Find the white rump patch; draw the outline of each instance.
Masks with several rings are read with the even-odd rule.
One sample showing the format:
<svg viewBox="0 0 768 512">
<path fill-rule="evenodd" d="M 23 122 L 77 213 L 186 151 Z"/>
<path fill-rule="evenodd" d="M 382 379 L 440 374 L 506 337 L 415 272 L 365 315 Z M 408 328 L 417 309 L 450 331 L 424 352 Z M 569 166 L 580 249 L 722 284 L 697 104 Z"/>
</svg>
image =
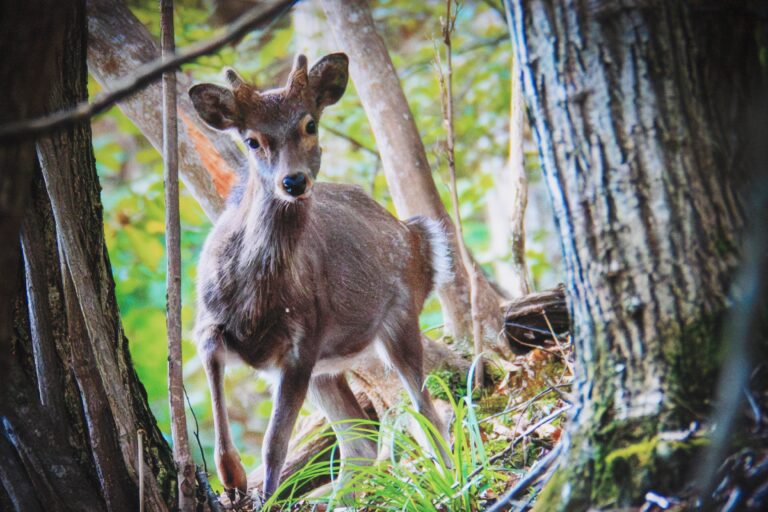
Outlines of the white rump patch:
<svg viewBox="0 0 768 512">
<path fill-rule="evenodd" d="M 427 234 L 431 255 L 431 264 L 434 272 L 433 281 L 433 286 L 436 289 L 451 281 L 453 277 L 451 252 L 445 228 L 442 222 L 431 218 L 421 217 L 418 222 L 424 229 Z"/>
</svg>

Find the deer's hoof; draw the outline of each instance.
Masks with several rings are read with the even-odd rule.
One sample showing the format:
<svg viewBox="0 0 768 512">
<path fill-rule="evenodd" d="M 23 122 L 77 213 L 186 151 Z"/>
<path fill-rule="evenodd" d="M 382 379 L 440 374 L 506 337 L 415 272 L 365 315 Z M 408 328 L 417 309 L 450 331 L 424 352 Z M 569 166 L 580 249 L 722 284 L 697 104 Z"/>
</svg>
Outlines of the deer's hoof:
<svg viewBox="0 0 768 512">
<path fill-rule="evenodd" d="M 229 501 L 229 507 L 225 503 L 225 508 L 240 512 L 256 512 L 261 510 L 261 503 L 255 503 L 253 500 L 251 495 L 247 493 L 242 493 L 237 489 L 226 490 Z"/>
<path fill-rule="evenodd" d="M 216 457 L 216 463 L 219 477 L 222 484 L 227 491 L 237 491 L 242 495 L 246 495 L 247 491 L 247 478 L 246 473 L 240 461 L 239 454 L 230 452 L 228 453 L 223 453 Z"/>
</svg>

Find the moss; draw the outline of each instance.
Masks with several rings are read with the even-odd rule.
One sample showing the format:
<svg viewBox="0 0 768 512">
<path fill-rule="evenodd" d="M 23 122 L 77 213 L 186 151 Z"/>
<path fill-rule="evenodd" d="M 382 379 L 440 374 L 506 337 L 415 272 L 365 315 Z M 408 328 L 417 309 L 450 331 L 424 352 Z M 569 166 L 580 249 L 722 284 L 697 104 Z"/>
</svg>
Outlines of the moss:
<svg viewBox="0 0 768 512">
<path fill-rule="evenodd" d="M 429 374 L 432 378 L 426 379 L 426 386 L 431 396 L 437 399 L 448 400 L 448 396 L 444 388 L 440 381 L 448 387 L 454 400 L 459 400 L 466 392 L 466 376 L 460 371 L 450 368 L 443 368 L 434 369 Z"/>
<path fill-rule="evenodd" d="M 710 397 L 713 395 L 717 374 L 723 357 L 720 330 L 723 310 L 717 314 L 704 315 L 697 320 L 680 327 L 676 325 L 668 328 L 660 334 L 662 355 L 669 369 L 665 386 L 669 395 L 688 412 L 694 412 L 698 415 L 706 415 Z M 687 424 L 691 418 L 687 414 L 685 419 L 677 418 L 680 423 Z"/>
<path fill-rule="evenodd" d="M 688 472 L 690 462 L 695 459 L 698 450 L 708 443 L 707 439 L 698 437 L 682 440 L 669 440 L 659 433 L 659 425 L 655 418 L 650 417 L 611 422 L 598 431 L 592 430 L 573 434 L 571 443 L 572 449 L 537 499 L 536 510 L 549 511 L 585 510 L 591 507 L 602 509 L 640 505 L 646 492 L 650 489 L 663 493 L 676 493 L 685 483 L 683 479 Z"/>
<path fill-rule="evenodd" d="M 534 512 L 566 512 L 590 509 L 590 477 L 592 469 L 590 460 L 580 464 L 573 464 L 569 461 L 564 461 L 538 495 L 534 507 Z"/>
<path fill-rule="evenodd" d="M 696 450 L 707 443 L 707 439 L 695 438 L 682 441 L 671 441 L 662 439 L 659 435 L 652 435 L 614 449 L 595 462 L 594 483 L 592 494 L 592 502 L 601 508 L 618 504 L 619 506 L 637 505 L 647 489 L 652 489 L 662 492 L 676 491 L 684 483 L 682 479 L 687 472 L 687 466 Z"/>
<path fill-rule="evenodd" d="M 585 378 L 589 383 L 590 400 L 582 405 L 578 418 L 579 423 L 571 427 L 571 449 L 555 474 L 539 495 L 536 510 L 585 510 L 591 507 L 602 509 L 638 506 L 649 489 L 668 494 L 678 493 L 685 484 L 684 478 L 695 453 L 707 441 L 697 438 L 681 441 L 669 441 L 659 436 L 660 432 L 682 429 L 689 425 L 693 415 L 707 415 L 723 350 L 719 335 L 723 309 L 703 314 L 682 326 L 674 322 L 660 327 L 652 338 L 643 339 L 644 357 L 652 357 L 662 380 L 664 398 L 661 414 L 635 418 L 619 418 L 617 401 L 637 390 L 629 389 L 618 390 L 616 386 L 633 386 L 617 377 L 616 369 L 625 363 L 610 341 L 611 329 L 604 325 L 594 326 L 591 357 Z"/>
<path fill-rule="evenodd" d="M 647 465 L 651 460 L 658 443 L 658 435 L 654 437 L 614 450 L 605 457 L 605 464 L 609 467 L 619 460 L 629 460 L 634 458 L 643 466 Z"/>
</svg>

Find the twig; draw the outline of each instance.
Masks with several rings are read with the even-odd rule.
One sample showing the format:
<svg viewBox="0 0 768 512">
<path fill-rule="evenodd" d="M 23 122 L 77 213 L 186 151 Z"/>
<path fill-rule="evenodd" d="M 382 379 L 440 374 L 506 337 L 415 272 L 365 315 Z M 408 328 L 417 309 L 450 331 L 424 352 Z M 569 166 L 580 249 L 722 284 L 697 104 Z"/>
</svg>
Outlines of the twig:
<svg viewBox="0 0 768 512">
<path fill-rule="evenodd" d="M 525 347 L 533 349 L 537 349 L 550 354 L 558 358 L 562 357 L 560 353 L 556 351 L 550 349 L 542 345 L 539 345 L 532 343 L 525 342 L 514 336 L 510 335 L 511 338 L 517 343 Z"/>
<path fill-rule="evenodd" d="M 516 485 L 506 494 L 496 502 L 493 506 L 486 510 L 486 512 L 498 512 L 506 510 L 505 506 L 517 497 L 531 485 L 557 461 L 563 449 L 563 444 L 561 443 L 556 446 L 546 455 L 540 459 L 522 479 L 518 481 Z"/>
<path fill-rule="evenodd" d="M 571 408 L 571 405 L 567 405 L 548 415 L 519 435 L 503 450 L 488 459 L 488 464 L 492 464 L 509 453 L 516 445 L 535 431 L 542 426 L 553 421 L 565 412 Z M 484 470 L 487 469 L 486 466 L 480 466 L 473 471 L 465 480 L 470 481 L 476 476 Z"/>
<path fill-rule="evenodd" d="M 541 313 L 545 320 L 554 341 L 562 357 L 564 363 L 570 372 L 571 376 L 576 376 L 572 365 L 568 359 L 566 354 L 564 350 L 560 344 L 552 326 L 545 311 L 543 309 Z"/>
<path fill-rule="evenodd" d="M 534 402 L 551 392 L 560 390 L 557 388 L 565 387 L 569 387 L 572 383 L 566 383 L 564 384 L 552 385 L 527 401 L 486 417 L 478 421 L 478 423 L 482 423 L 491 419 L 505 415 L 520 409 L 526 408 Z"/>
<path fill-rule="evenodd" d="M 516 328 L 528 330 L 535 333 L 543 335 L 550 335 L 552 330 L 546 330 L 524 324 L 508 320 L 505 320 L 504 325 L 510 327 L 516 327 Z M 554 338 L 558 339 L 562 339 L 568 337 L 565 335 L 558 335 Z"/>
<path fill-rule="evenodd" d="M 212 489 L 209 482 L 207 472 L 199 466 L 196 466 L 196 476 L 199 486 L 204 491 L 209 508 L 213 512 L 224 512 L 224 508 L 219 500 L 218 496 Z"/>
<path fill-rule="evenodd" d="M 168 386 L 174 457 L 177 468 L 179 509 L 183 512 L 192 512 L 195 507 L 195 493 L 194 468 L 189 449 L 183 393 L 182 355 L 181 342 L 181 272 L 178 161 L 177 99 L 176 72 L 170 68 L 162 76 L 163 110 L 163 149 L 166 213 L 166 242 L 167 264 L 166 286 L 167 290 L 166 318 L 168 341 Z M 161 16 L 161 59 L 168 60 L 174 49 L 173 0 L 160 0 Z"/>
<path fill-rule="evenodd" d="M 422 334 L 426 334 L 432 331 L 440 329 L 444 327 L 446 325 L 444 324 L 439 324 L 431 327 L 429 327 L 422 331 Z"/>
<path fill-rule="evenodd" d="M 379 153 L 374 149 L 369 147 L 353 137 L 327 124 L 321 125 L 324 130 L 329 132 L 347 141 L 351 144 L 356 148 L 364 151 L 374 156 L 378 159 L 380 159 Z"/>
<path fill-rule="evenodd" d="M 510 444 L 510 445 L 500 452 L 489 458 L 489 463 L 492 463 L 498 460 L 507 454 L 521 441 L 542 426 L 551 422 L 558 418 L 558 417 L 571 408 L 571 405 L 567 405 L 551 413 L 537 422 L 515 438 Z"/>
<path fill-rule="evenodd" d="M 165 72 L 175 70 L 184 64 L 214 52 L 233 41 L 243 37 L 249 32 L 274 22 L 282 16 L 298 0 L 279 0 L 267 9 L 261 4 L 245 13 L 222 34 L 200 43 L 189 46 L 187 50 L 166 59 L 158 59 L 140 66 L 133 75 L 121 79 L 114 83 L 110 91 L 99 96 L 92 102 L 83 102 L 70 109 L 59 111 L 43 117 L 16 121 L 0 126 L 0 141 L 38 136 L 58 128 L 86 120 L 106 110 L 119 101 L 127 97 L 156 80 Z"/>
<path fill-rule="evenodd" d="M 138 475 L 139 485 L 139 512 L 144 512 L 144 462 L 143 451 L 144 453 L 143 442 L 144 430 L 140 428 L 137 432 L 138 443 L 137 454 Z"/>
<path fill-rule="evenodd" d="M 192 405 L 188 394 L 184 385 L 182 383 L 182 387 L 186 400 L 187 404 L 194 421 L 195 427 L 193 431 L 193 435 L 195 436 L 203 463 L 203 468 L 207 474 L 208 471 L 206 459 L 202 444 L 200 437 L 200 432 L 198 420 L 196 414 Z"/>
</svg>

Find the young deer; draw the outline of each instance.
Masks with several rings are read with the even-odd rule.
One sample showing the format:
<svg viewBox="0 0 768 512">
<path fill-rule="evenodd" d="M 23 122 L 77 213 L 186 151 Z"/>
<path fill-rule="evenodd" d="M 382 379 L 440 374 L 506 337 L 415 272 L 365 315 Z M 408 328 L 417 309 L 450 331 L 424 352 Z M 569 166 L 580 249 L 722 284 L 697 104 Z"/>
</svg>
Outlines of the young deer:
<svg viewBox="0 0 768 512">
<path fill-rule="evenodd" d="M 298 55 L 285 87 L 260 92 L 231 70 L 225 71 L 230 88 L 209 84 L 194 85 L 189 92 L 198 114 L 212 128 L 231 132 L 247 145 L 250 170 L 246 186 L 233 197 L 206 240 L 199 263 L 198 298 L 195 340 L 205 368 L 212 397 L 216 441 L 215 458 L 219 477 L 226 489 L 246 491 L 246 476 L 230 434 L 223 390 L 225 355 L 234 353 L 251 366 L 274 376 L 274 410 L 262 445 L 265 467 L 264 495 L 269 496 L 277 489 L 290 435 L 306 394 L 334 422 L 366 417 L 342 373 L 357 359 L 378 352 L 396 371 L 418 410 L 440 429 L 440 422 L 423 384 L 422 349 L 417 317 L 432 287 L 446 279 L 450 266 L 446 237 L 438 222 L 418 217 L 401 223 L 356 186 L 315 183 L 322 157 L 317 134 L 321 110 L 341 99 L 348 81 L 348 58 L 342 53 L 325 56 L 308 71 L 306 56 Z M 348 435 L 342 423 L 335 423 L 343 458 L 375 459 L 375 443 Z"/>
</svg>

